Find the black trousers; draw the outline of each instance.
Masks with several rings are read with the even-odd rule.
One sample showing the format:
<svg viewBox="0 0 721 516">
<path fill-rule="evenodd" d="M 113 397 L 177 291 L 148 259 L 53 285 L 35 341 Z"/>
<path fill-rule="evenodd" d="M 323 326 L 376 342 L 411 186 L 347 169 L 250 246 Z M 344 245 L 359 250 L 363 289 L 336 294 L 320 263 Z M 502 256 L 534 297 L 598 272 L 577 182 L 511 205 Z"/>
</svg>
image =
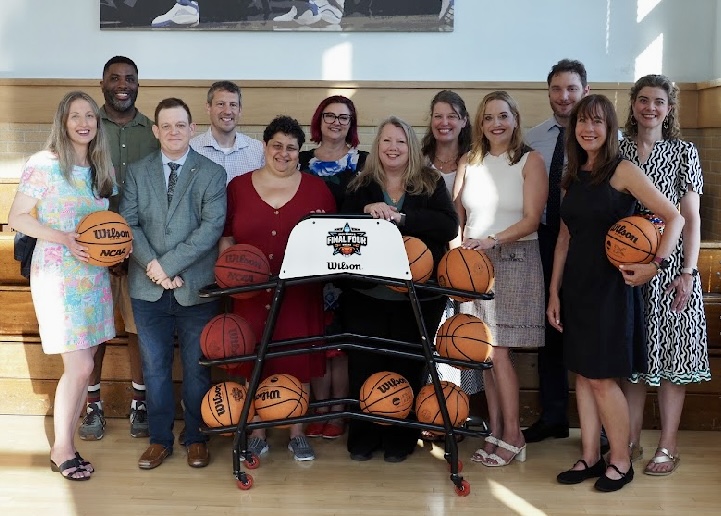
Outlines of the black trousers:
<svg viewBox="0 0 721 516">
<path fill-rule="evenodd" d="M 545 347 L 539 348 L 538 355 L 539 387 L 542 412 L 541 420 L 549 425 L 562 424 L 568 425 L 568 374 L 564 363 L 562 335 L 546 321 L 545 334 Z M 538 230 L 538 237 L 546 290 L 546 306 L 548 299 L 548 290 L 552 273 L 555 248 L 559 230 L 541 223 Z"/>
<path fill-rule="evenodd" d="M 343 293 L 341 311 L 344 331 L 370 336 L 420 343 L 420 335 L 412 309 L 410 301 L 389 301 L 377 299 L 350 289 Z M 361 420 L 350 419 L 348 430 L 347 449 L 352 454 L 369 454 L 381 448 L 387 455 L 407 455 L 413 452 L 420 434 L 419 430 L 395 425 L 380 425 Z M 411 386 L 415 396 L 424 383 L 426 367 L 425 361 L 409 359 L 371 352 L 348 350 L 349 387 L 351 396 L 358 396 L 363 382 L 372 374 L 383 371 L 395 372 L 404 376 Z M 434 336 L 446 304 L 446 297 L 422 301 L 422 311 L 425 325 L 430 339 Z M 415 416 L 411 413 L 410 418 Z"/>
</svg>

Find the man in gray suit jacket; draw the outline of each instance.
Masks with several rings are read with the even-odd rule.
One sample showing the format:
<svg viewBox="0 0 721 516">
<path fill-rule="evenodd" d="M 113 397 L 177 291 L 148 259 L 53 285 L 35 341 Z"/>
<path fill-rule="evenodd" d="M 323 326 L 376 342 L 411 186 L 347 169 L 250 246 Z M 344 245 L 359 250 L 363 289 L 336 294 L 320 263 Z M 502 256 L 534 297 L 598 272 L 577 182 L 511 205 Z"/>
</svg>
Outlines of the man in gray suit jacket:
<svg viewBox="0 0 721 516">
<path fill-rule="evenodd" d="M 213 268 L 218 255 L 217 244 L 223 229 L 226 211 L 226 173 L 223 168 L 192 150 L 188 144 L 195 130 L 188 106 L 181 99 L 169 98 L 160 102 L 156 109 L 153 130 L 162 150 L 128 166 L 120 211 L 133 231 L 134 241 L 129 270 L 129 290 L 140 341 L 142 364 L 146 383 L 149 420 L 150 446 L 138 460 L 140 469 L 153 469 L 173 452 L 173 424 L 175 408 L 172 374 L 174 336 L 177 330 L 183 373 L 182 397 L 185 407 L 187 462 L 192 467 L 205 467 L 209 462 L 206 438 L 199 430 L 201 422 L 200 409 L 202 398 L 210 387 L 210 369 L 199 365 L 201 332 L 209 320 L 218 313 L 219 301 L 199 298 L 198 289 L 214 282 Z"/>
</svg>

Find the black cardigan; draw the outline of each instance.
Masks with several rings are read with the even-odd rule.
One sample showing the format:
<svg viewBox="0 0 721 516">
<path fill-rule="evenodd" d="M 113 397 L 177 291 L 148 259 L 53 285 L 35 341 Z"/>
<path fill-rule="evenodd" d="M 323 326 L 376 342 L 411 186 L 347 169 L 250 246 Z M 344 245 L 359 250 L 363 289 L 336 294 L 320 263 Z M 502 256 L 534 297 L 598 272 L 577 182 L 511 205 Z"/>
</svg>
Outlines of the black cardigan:
<svg viewBox="0 0 721 516">
<path fill-rule="evenodd" d="M 448 242 L 457 236 L 459 220 L 443 178 L 439 177 L 434 191 L 430 196 L 419 194 L 412 195 L 407 192 L 400 212 L 406 214 L 405 223 L 398 227 L 402 235 L 415 237 L 421 239 L 433 254 L 434 260 L 434 270 L 441 258 L 448 248 Z M 383 190 L 377 183 L 373 182 L 354 191 L 347 191 L 340 212 L 347 214 L 362 214 L 366 205 L 377 202 L 384 202 Z"/>
</svg>

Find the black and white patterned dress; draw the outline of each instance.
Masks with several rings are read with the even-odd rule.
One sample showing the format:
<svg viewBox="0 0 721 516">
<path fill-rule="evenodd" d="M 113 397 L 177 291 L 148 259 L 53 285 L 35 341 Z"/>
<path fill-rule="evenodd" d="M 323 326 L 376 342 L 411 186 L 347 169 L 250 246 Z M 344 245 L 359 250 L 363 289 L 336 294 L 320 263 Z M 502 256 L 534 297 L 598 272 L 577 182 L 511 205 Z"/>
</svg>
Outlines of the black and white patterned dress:
<svg viewBox="0 0 721 516">
<path fill-rule="evenodd" d="M 682 236 L 670 257 L 670 267 L 661 271 L 644 286 L 645 315 L 647 332 L 648 374 L 634 375 L 629 379 L 635 383 L 642 381 L 651 386 L 659 386 L 661 379 L 677 384 L 697 383 L 711 380 L 707 346 L 707 330 L 703 303 L 701 283 L 698 277 L 694 278 L 692 293 L 683 311 L 675 312 L 671 310 L 673 295 L 665 294 L 665 288 L 679 275 L 684 265 Z M 688 192 L 689 186 L 700 195 L 703 188 L 703 179 L 697 150 L 692 143 L 681 140 L 665 140 L 656 142 L 646 162 L 642 165 L 639 161 L 636 142 L 626 137 L 620 144 L 620 151 L 623 157 L 638 165 L 668 199 L 678 206 L 682 197 Z M 647 210 L 640 205 L 641 214 L 648 214 Z"/>
</svg>

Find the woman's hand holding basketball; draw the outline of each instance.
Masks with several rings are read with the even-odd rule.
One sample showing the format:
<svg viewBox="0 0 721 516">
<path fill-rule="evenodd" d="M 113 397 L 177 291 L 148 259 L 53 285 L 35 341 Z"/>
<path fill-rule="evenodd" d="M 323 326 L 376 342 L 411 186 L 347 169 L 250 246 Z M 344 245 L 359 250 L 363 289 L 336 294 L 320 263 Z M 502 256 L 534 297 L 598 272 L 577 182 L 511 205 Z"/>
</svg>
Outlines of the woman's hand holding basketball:
<svg viewBox="0 0 721 516">
<path fill-rule="evenodd" d="M 375 203 L 369 204 L 364 207 L 364 213 L 371 214 L 373 218 L 377 218 L 382 219 L 389 221 L 395 220 L 400 217 L 396 208 L 387 204 L 383 202 L 379 202 Z"/>
<path fill-rule="evenodd" d="M 560 320 L 560 300 L 557 295 L 549 295 L 548 306 L 546 313 L 549 324 L 557 330 L 562 333 L 563 331 L 563 326 Z"/>
<path fill-rule="evenodd" d="M 665 290 L 665 294 L 675 293 L 675 295 L 671 305 L 671 309 L 676 312 L 680 312 L 684 309 L 691 295 L 693 286 L 693 276 L 686 274 L 678 275 Z"/>
<path fill-rule="evenodd" d="M 65 232 L 63 234 L 62 243 L 71 253 L 74 257 L 80 261 L 84 262 L 88 262 L 88 258 L 87 247 L 81 245 L 76 240 L 80 235 L 74 232 Z"/>
<path fill-rule="evenodd" d="M 648 264 L 623 264 L 619 265 L 619 269 L 622 274 L 626 284 L 633 287 L 643 285 L 656 275 L 658 268 L 653 262 Z"/>
<path fill-rule="evenodd" d="M 480 250 L 485 250 L 493 248 L 497 241 L 489 237 L 485 237 L 487 238 L 479 239 L 467 238 L 462 242 L 461 247 L 465 249 Z"/>
</svg>

